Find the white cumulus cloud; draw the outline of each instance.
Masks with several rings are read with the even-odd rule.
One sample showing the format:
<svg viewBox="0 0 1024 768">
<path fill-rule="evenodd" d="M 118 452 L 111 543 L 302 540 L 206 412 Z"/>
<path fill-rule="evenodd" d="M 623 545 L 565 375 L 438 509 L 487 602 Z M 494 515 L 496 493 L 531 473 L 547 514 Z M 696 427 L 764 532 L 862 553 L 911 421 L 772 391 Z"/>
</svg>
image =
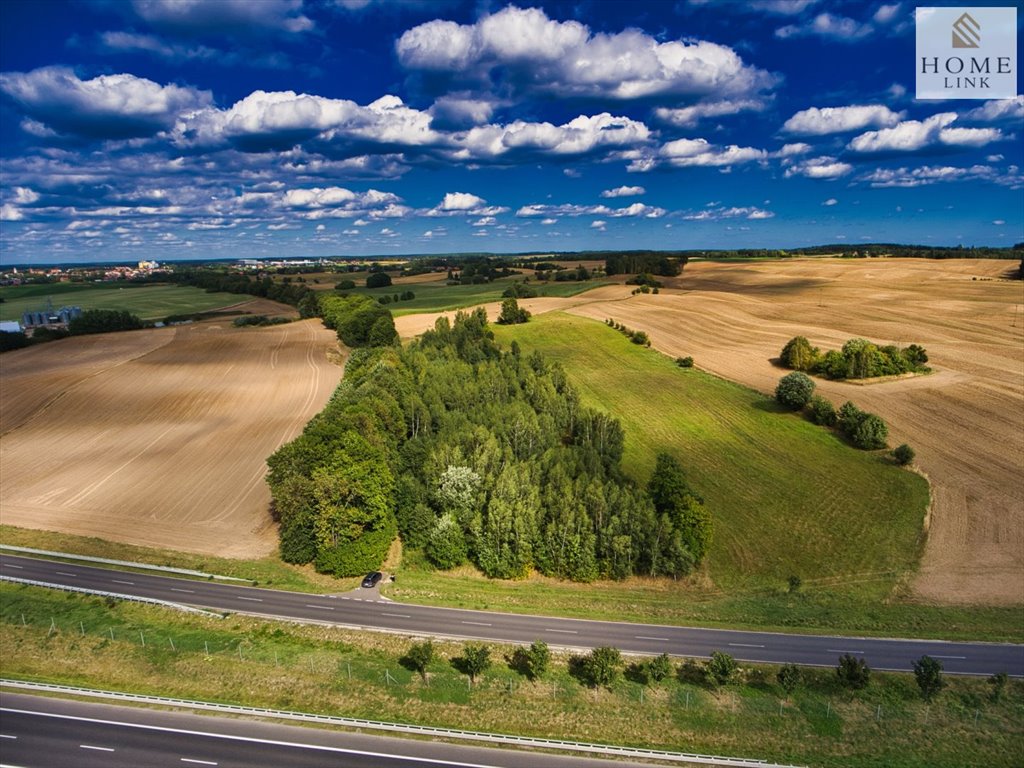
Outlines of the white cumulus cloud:
<svg viewBox="0 0 1024 768">
<path fill-rule="evenodd" d="M 712 101 L 681 108 L 657 108 L 654 113 L 656 118 L 668 124 L 678 127 L 694 127 L 703 119 L 731 115 L 746 111 L 763 111 L 767 104 L 761 99 L 737 99 L 733 100 Z"/>
<path fill-rule="evenodd" d="M 824 179 L 828 180 L 839 178 L 851 172 L 854 168 L 851 164 L 840 161 L 836 157 L 826 156 L 821 156 L 789 164 L 784 173 L 785 177 L 800 176 L 813 179 Z"/>
<path fill-rule="evenodd" d="M 864 133 L 851 140 L 847 147 L 852 151 L 862 153 L 895 152 L 910 152 L 937 145 L 978 147 L 1005 138 L 1000 129 L 990 128 L 949 128 L 950 124 L 957 120 L 957 112 L 947 112 L 936 114 L 922 121 L 913 120 L 903 121 L 893 127 Z"/>
<path fill-rule="evenodd" d="M 783 124 L 783 131 L 794 134 L 807 135 L 824 135 L 864 129 L 870 127 L 882 128 L 895 126 L 906 113 L 896 113 L 883 105 L 854 106 L 817 108 L 813 107 L 796 113 Z"/>
<path fill-rule="evenodd" d="M 875 28 L 869 24 L 863 24 L 853 19 L 825 12 L 818 15 L 808 23 L 801 25 L 787 25 L 776 30 L 775 35 L 782 39 L 797 37 L 818 36 L 840 42 L 852 43 L 873 33 Z"/>
<path fill-rule="evenodd" d="M 600 193 L 601 198 L 617 198 L 622 197 L 643 195 L 646 191 L 644 187 L 640 186 L 621 186 L 616 188 L 605 190 Z"/>
</svg>

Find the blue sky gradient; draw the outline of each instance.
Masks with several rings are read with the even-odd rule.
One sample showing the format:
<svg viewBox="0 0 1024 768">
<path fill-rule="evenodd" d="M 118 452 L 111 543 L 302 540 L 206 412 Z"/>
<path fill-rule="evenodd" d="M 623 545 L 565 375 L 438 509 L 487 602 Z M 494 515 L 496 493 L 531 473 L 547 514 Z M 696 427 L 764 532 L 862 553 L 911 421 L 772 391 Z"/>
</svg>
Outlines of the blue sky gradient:
<svg viewBox="0 0 1024 768">
<path fill-rule="evenodd" d="M 0 263 L 32 263 L 428 253 L 768 247 L 875 242 L 1009 246 L 1024 239 L 1024 99 L 921 101 L 914 99 L 914 6 L 906 2 L 840 2 L 824 0 L 500 2 L 443 0 L 85 0 L 72 2 L 6 0 L 0 11 Z"/>
</svg>

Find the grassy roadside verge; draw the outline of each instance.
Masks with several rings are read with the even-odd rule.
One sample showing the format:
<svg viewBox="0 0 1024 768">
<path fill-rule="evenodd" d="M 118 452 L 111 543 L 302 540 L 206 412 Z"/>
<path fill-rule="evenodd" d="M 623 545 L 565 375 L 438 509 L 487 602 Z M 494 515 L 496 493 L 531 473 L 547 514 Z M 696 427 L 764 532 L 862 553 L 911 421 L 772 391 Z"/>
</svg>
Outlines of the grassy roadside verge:
<svg viewBox="0 0 1024 768">
<path fill-rule="evenodd" d="M 777 686 L 772 667 L 748 667 L 744 682 L 713 691 L 675 674 L 661 683 L 644 686 L 626 674 L 608 688 L 588 689 L 569 675 L 566 656 L 556 654 L 550 672 L 534 683 L 510 670 L 503 657 L 510 649 L 492 645 L 492 665 L 471 689 L 450 661 L 462 653 L 462 644 L 439 643 L 426 682 L 398 662 L 411 645 L 408 638 L 234 617 L 221 620 L 181 615 L 156 608 L 0 584 L 0 648 L 6 677 L 310 712 L 547 737 L 753 757 L 818 766 L 996 766 L 1017 764 L 1024 731 L 1024 683 L 1012 680 L 1001 702 L 991 701 L 984 680 L 954 678 L 931 705 L 923 703 L 911 676 L 875 673 L 867 690 L 853 694 L 837 688 L 832 670 L 810 670 L 808 681 L 789 697 Z"/>
</svg>

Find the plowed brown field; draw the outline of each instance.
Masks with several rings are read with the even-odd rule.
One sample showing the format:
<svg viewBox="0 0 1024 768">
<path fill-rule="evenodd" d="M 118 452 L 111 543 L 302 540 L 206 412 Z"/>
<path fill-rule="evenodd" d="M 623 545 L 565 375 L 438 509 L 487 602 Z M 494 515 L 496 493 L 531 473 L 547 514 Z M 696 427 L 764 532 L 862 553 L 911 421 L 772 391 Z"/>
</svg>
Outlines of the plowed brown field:
<svg viewBox="0 0 1024 768">
<path fill-rule="evenodd" d="M 277 540 L 268 510 L 269 492 L 264 482 L 265 460 L 279 445 L 295 436 L 324 405 L 341 378 L 342 368 L 327 357 L 338 350 L 336 337 L 314 320 L 264 328 L 234 328 L 226 323 L 201 323 L 171 328 L 73 338 L 5 354 L 0 362 L 0 518 L 6 524 L 66 532 L 143 545 L 236 557 L 262 556 L 274 550 Z"/>
<path fill-rule="evenodd" d="M 999 279 L 1017 265 L 1008 261 L 885 259 L 860 260 L 808 259 L 791 261 L 729 264 L 694 262 L 659 295 L 640 295 L 615 302 L 595 301 L 595 292 L 583 294 L 569 312 L 601 320 L 612 317 L 632 328 L 646 330 L 656 348 L 672 356 L 694 355 L 698 367 L 769 393 L 785 372 L 771 364 L 788 338 L 804 334 L 818 347 L 835 348 L 856 335 L 881 343 L 923 344 L 936 373 L 922 377 L 864 385 L 818 380 L 818 391 L 838 405 L 848 399 L 884 418 L 890 426 L 890 444 L 909 443 L 917 452 L 917 465 L 932 481 L 933 504 L 927 541 L 914 589 L 924 599 L 947 602 L 1003 604 L 1024 602 L 1024 317 L 1024 283 Z"/>
</svg>

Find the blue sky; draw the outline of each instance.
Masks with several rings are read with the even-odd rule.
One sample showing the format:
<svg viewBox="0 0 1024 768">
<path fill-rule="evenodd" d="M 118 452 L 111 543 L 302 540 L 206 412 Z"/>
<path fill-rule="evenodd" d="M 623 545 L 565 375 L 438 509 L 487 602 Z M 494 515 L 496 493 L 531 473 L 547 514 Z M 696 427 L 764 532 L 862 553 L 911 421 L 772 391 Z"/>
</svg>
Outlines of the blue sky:
<svg viewBox="0 0 1024 768">
<path fill-rule="evenodd" d="M 914 98 L 914 6 L 907 2 L 840 2 L 824 0 L 502 2 L 443 0 L 5 0 L 0 12 L 0 263 L 25 263 L 588 249 L 793 247 L 825 243 L 892 242 L 1004 246 L 1024 239 L 1024 99 L 919 101 Z"/>
</svg>

